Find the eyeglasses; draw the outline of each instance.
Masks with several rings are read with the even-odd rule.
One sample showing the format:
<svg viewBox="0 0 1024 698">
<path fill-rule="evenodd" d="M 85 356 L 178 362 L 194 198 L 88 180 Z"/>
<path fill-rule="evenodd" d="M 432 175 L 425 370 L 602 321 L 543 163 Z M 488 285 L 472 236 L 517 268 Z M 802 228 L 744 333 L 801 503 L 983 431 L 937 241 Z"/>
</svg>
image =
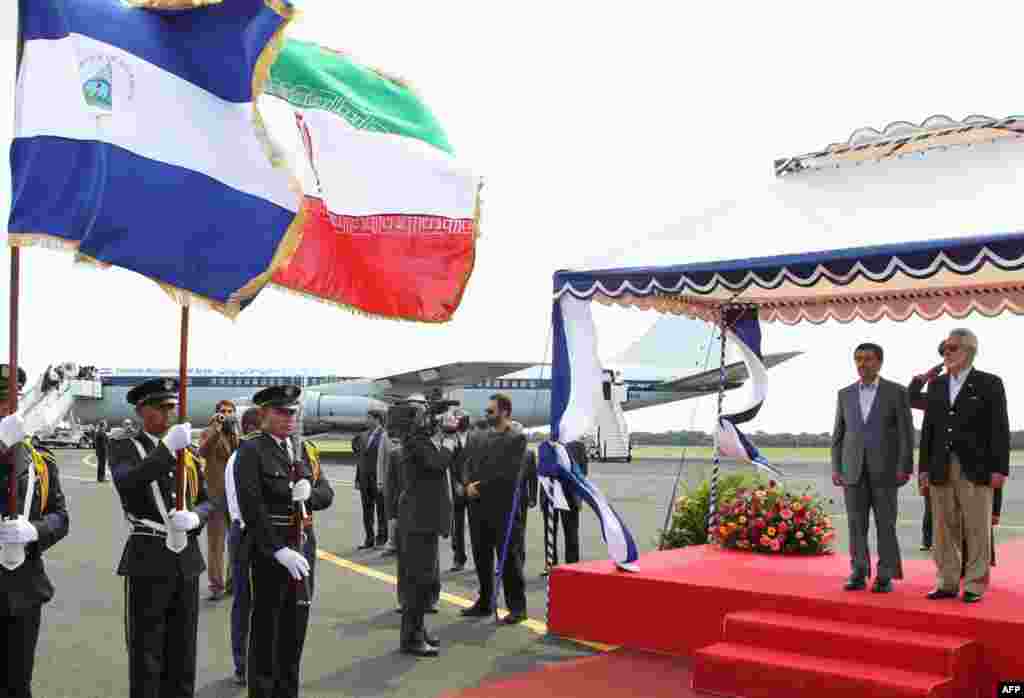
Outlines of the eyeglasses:
<svg viewBox="0 0 1024 698">
<path fill-rule="evenodd" d="M 961 345 L 956 344 L 952 344 L 946 343 L 942 348 L 943 354 L 949 354 L 954 353 L 961 349 Z"/>
</svg>

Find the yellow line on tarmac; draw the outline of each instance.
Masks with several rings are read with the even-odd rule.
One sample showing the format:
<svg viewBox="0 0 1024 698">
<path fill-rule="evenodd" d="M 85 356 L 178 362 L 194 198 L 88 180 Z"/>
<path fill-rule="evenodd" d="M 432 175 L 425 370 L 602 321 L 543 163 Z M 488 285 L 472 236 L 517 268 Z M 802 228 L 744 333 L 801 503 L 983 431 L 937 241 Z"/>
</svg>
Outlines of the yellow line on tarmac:
<svg viewBox="0 0 1024 698">
<path fill-rule="evenodd" d="M 398 580 L 395 576 L 361 564 L 342 558 L 322 549 L 317 549 L 318 558 L 355 573 L 397 586 Z M 445 592 L 441 592 L 440 599 L 459 607 L 466 608 L 473 606 L 473 602 L 463 597 Z M 528 619 L 519 624 L 540 635 L 546 635 L 548 631 L 545 623 L 532 619 Z M 573 642 L 603 652 L 610 651 L 617 648 L 612 645 L 569 638 Z M 499 618 L 503 618 L 508 615 L 508 611 L 500 608 L 498 612 Z"/>
</svg>

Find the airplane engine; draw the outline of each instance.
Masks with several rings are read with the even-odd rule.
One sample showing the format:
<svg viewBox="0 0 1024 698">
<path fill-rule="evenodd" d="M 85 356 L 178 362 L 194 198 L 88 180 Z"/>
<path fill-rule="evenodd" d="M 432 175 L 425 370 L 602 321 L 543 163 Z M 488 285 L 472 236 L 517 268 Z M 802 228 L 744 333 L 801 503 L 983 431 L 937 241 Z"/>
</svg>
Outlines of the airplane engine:
<svg viewBox="0 0 1024 698">
<path fill-rule="evenodd" d="M 303 430 L 307 433 L 321 433 L 330 431 L 355 432 L 367 428 L 367 412 L 374 409 L 387 413 L 388 404 L 379 400 L 363 396 L 343 395 L 323 395 L 315 391 L 306 391 L 303 406 Z"/>
</svg>

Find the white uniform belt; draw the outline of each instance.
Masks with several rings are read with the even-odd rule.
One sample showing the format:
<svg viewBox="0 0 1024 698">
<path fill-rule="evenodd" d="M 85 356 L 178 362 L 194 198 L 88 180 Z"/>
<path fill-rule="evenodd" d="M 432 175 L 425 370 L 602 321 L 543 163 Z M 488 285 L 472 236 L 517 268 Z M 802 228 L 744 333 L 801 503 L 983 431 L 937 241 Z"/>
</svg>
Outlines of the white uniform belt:
<svg viewBox="0 0 1024 698">
<path fill-rule="evenodd" d="M 155 522 L 151 520 L 138 517 L 131 514 L 126 514 L 127 521 L 133 526 L 133 534 L 137 533 L 143 535 L 162 535 L 166 534 L 166 527 L 161 523 Z M 145 530 L 140 531 L 134 530 L 140 528 Z"/>
</svg>

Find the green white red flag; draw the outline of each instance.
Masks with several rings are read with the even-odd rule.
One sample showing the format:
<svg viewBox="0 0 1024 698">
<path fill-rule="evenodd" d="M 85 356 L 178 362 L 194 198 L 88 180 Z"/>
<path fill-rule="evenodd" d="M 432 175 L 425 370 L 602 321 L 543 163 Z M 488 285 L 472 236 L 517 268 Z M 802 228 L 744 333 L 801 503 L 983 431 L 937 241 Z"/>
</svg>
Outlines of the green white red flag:
<svg viewBox="0 0 1024 698">
<path fill-rule="evenodd" d="M 272 69 L 264 91 L 292 105 L 303 145 L 304 224 L 302 241 L 292 259 L 275 273 L 272 282 L 280 287 L 373 315 L 428 322 L 447 322 L 458 306 L 473 268 L 478 227 L 480 179 L 457 163 L 443 128 L 418 96 L 401 81 L 359 64 L 348 55 L 307 42 L 287 40 Z"/>
</svg>

